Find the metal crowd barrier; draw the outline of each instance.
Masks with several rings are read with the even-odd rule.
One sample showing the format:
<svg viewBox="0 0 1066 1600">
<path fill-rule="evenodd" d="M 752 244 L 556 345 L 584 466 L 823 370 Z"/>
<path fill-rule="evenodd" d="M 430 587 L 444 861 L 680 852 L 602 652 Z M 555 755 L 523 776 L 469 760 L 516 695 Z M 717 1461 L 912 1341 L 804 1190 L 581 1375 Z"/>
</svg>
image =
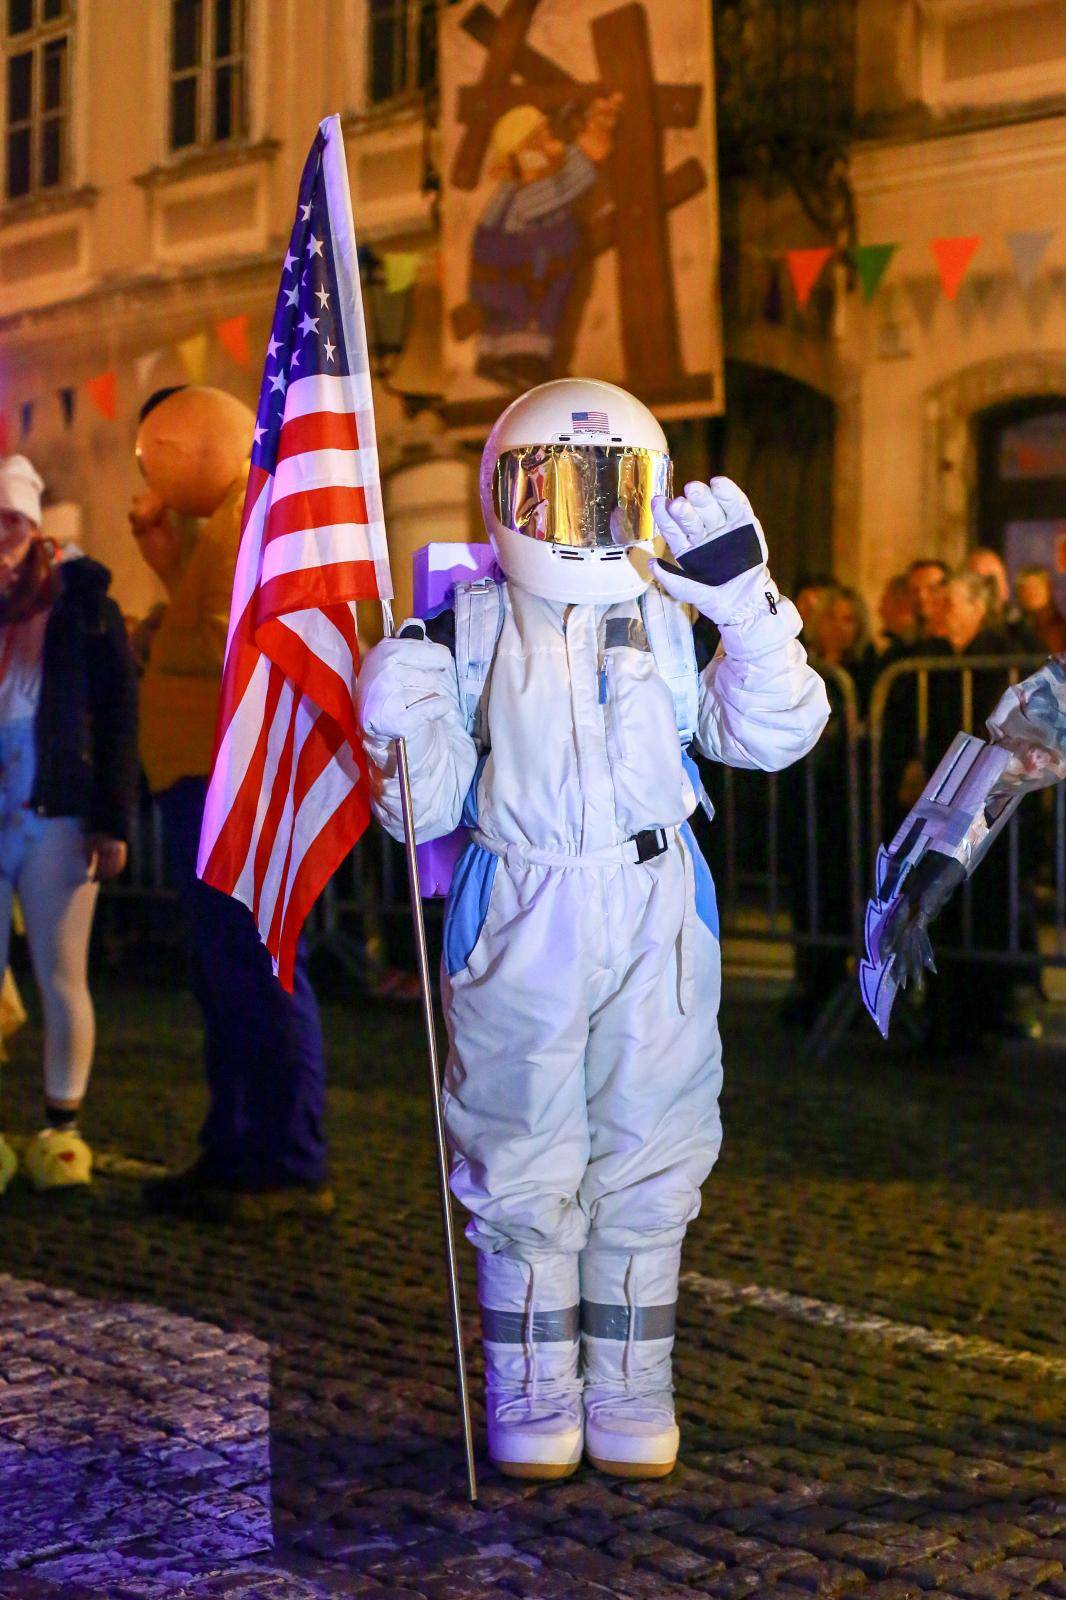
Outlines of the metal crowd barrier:
<svg viewBox="0 0 1066 1600">
<path fill-rule="evenodd" d="M 843 817 L 820 817 L 818 799 L 818 751 L 785 773 L 768 774 L 727 767 L 712 769 L 711 788 L 720 788 L 721 800 L 711 833 L 705 836 L 715 873 L 723 940 L 742 938 L 746 941 L 851 949 L 860 937 L 866 895 L 861 811 L 862 731 L 856 685 L 846 670 L 818 663 L 818 670 L 836 693 L 843 745 L 840 764 L 844 788 Z M 844 928 L 827 928 L 821 912 L 824 876 L 819 867 L 819 845 L 822 827 L 832 827 L 839 838 L 846 867 L 848 912 Z M 795 887 L 796 873 L 802 876 L 807 906 L 799 920 L 785 908 L 789 890 Z M 782 835 L 789 823 L 794 825 L 795 800 L 801 800 L 799 850 L 788 851 Z M 749 821 L 747 839 L 740 837 L 738 821 L 742 816 Z M 721 824 L 722 849 L 715 849 L 715 830 Z M 760 819 L 753 830 L 749 825 L 752 817 Z"/>
<path fill-rule="evenodd" d="M 956 678 L 962 728 L 979 732 L 992 705 L 978 704 L 983 674 L 1014 684 L 1039 666 L 1046 657 L 952 657 L 909 657 L 885 668 L 874 684 L 864 719 L 855 682 L 845 670 L 817 663 L 834 701 L 835 723 L 806 761 L 780 775 L 711 766 L 704 771 L 718 813 L 712 826 L 696 825 L 715 878 L 726 958 L 739 945 L 775 946 L 798 962 L 806 951 L 834 952 L 847 976 L 809 1038 L 812 1050 L 821 1055 L 850 1019 L 859 999 L 853 964 L 863 955 L 865 906 L 872 889 L 873 853 L 896 825 L 886 806 L 886 744 L 904 701 L 914 731 L 912 755 L 928 774 L 943 752 L 930 746 L 944 731 L 932 729 L 933 685 L 947 674 Z M 962 940 L 950 946 L 937 939 L 938 952 L 982 964 L 1066 966 L 1066 784 L 1025 802 L 998 846 L 1008 854 L 1007 936 L 997 948 L 975 940 L 970 888 L 963 892 Z M 408 927 L 407 887 L 402 851 L 374 826 L 330 882 L 307 925 L 313 950 L 328 952 L 351 975 L 372 987 L 375 975 L 389 964 L 402 966 Z M 134 901 L 163 909 L 171 894 L 166 885 L 158 814 L 145 803 L 131 842 L 130 865 L 122 880 L 105 891 L 109 902 Z M 1024 870 L 1020 830 L 1046 828 L 1050 811 L 1053 830 L 1050 880 L 1042 885 L 1036 945 L 1022 938 L 1023 908 L 1035 904 Z M 431 936 L 440 925 L 440 901 L 426 903 Z M 173 915 L 163 914 L 164 936 L 173 934 Z"/>
</svg>

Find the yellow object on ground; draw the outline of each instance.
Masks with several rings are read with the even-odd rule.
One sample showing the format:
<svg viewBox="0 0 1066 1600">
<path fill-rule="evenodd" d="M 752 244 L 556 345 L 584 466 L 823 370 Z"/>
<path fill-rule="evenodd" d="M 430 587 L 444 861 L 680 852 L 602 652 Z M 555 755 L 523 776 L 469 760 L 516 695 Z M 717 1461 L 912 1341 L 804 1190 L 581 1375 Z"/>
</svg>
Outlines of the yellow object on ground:
<svg viewBox="0 0 1066 1600">
<path fill-rule="evenodd" d="M 0 1039 L 6 1040 L 14 1035 L 26 1022 L 27 1015 L 13 974 L 9 966 L 5 971 L 0 989 Z"/>
<path fill-rule="evenodd" d="M 9 1185 L 17 1170 L 18 1164 L 17 1156 L 2 1134 L 0 1134 L 0 1195 L 2 1195 Z"/>
<path fill-rule="evenodd" d="M 91 1180 L 92 1154 L 90 1147 L 76 1132 L 47 1128 L 34 1135 L 26 1146 L 23 1157 L 25 1171 L 35 1188 L 40 1191 L 88 1184 Z"/>
</svg>

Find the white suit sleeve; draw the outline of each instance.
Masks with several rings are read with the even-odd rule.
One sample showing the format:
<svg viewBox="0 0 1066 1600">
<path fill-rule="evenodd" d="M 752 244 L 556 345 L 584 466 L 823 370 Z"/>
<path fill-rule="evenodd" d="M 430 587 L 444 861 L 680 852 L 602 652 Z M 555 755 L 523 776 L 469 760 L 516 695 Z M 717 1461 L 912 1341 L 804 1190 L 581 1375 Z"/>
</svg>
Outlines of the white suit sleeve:
<svg viewBox="0 0 1066 1600">
<path fill-rule="evenodd" d="M 797 637 L 803 625 L 794 605 L 771 589 L 747 615 L 721 627 L 722 647 L 701 675 L 696 746 L 709 758 L 731 766 L 769 771 L 781 770 L 806 755 L 819 739 L 830 714 L 824 682 L 808 663 L 805 652 Z"/>
<path fill-rule="evenodd" d="M 359 699 L 364 744 L 370 771 L 372 808 L 380 824 L 399 841 L 404 835 L 396 750 L 391 734 L 405 734 L 414 811 L 416 843 L 422 843 L 449 834 L 459 825 L 479 755 L 461 712 L 453 658 L 444 647 L 405 640 L 388 640 L 369 653 L 360 676 Z"/>
</svg>

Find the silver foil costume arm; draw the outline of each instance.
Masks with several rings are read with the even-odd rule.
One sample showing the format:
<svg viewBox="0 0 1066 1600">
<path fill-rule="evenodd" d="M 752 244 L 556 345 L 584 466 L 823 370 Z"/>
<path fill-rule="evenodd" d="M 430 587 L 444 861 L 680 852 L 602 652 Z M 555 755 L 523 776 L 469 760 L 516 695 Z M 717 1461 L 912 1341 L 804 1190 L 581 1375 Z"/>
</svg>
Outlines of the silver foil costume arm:
<svg viewBox="0 0 1066 1600">
<path fill-rule="evenodd" d="M 988 721 L 991 743 L 959 733 L 889 846 L 878 851 L 876 896 L 868 903 L 865 926 L 866 960 L 860 963 L 859 978 L 863 1000 L 885 1038 L 897 990 L 936 968 L 928 927 L 960 885 L 971 875 L 1026 793 L 1066 778 L 1066 655 L 1052 657 L 1038 672 L 1006 692 Z"/>
<path fill-rule="evenodd" d="M 1051 657 L 1037 672 L 1005 693 L 987 722 L 991 742 L 1009 752 L 1009 760 L 997 789 L 999 793 L 1018 791 L 1027 793 L 1066 779 L 1066 653 Z"/>
</svg>

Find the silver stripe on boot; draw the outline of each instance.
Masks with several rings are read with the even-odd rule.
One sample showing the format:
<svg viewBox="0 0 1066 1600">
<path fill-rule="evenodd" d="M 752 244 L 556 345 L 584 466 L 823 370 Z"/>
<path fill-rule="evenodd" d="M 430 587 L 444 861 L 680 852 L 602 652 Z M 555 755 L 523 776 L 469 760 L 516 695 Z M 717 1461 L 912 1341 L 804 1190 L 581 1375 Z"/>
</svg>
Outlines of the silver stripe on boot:
<svg viewBox="0 0 1066 1600">
<path fill-rule="evenodd" d="M 521 1344 L 527 1340 L 537 1343 L 564 1343 L 576 1341 L 579 1334 L 579 1308 L 574 1306 L 552 1311 L 535 1311 L 530 1315 L 523 1311 L 498 1309 L 481 1306 L 482 1336 L 487 1341 L 499 1344 Z"/>
<path fill-rule="evenodd" d="M 676 1302 L 653 1306 L 635 1306 L 631 1308 L 624 1304 L 605 1304 L 581 1300 L 581 1329 L 584 1334 L 595 1338 L 624 1341 L 632 1339 L 639 1341 L 672 1338 L 675 1332 Z"/>
</svg>

